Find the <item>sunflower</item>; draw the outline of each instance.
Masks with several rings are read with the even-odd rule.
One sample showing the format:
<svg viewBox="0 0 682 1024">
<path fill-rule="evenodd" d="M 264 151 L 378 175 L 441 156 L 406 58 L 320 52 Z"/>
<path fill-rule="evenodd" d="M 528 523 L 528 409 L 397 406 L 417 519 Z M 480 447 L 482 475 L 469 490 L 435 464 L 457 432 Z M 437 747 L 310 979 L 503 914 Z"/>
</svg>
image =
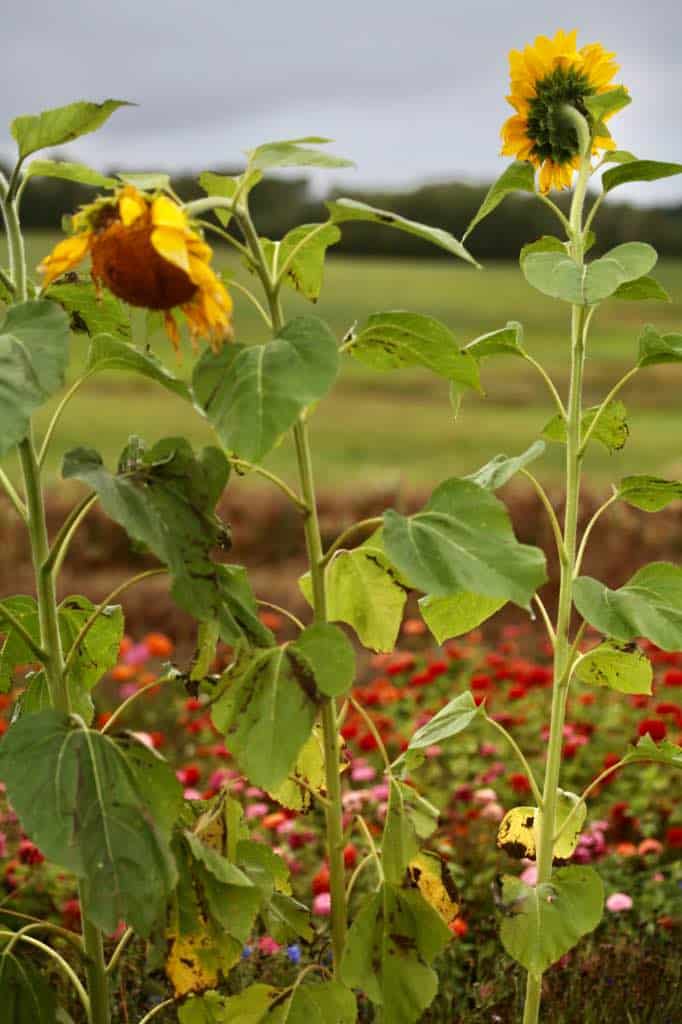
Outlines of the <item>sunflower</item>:
<svg viewBox="0 0 682 1024">
<path fill-rule="evenodd" d="M 59 243 L 37 268 L 44 275 L 43 288 L 73 268 L 89 254 L 92 261 L 92 278 L 99 287 L 103 283 L 111 292 L 131 305 L 163 312 L 168 334 L 176 349 L 179 343 L 178 327 L 171 310 L 178 307 L 186 317 L 193 343 L 200 337 L 207 338 L 215 350 L 231 335 L 232 299 L 211 267 L 212 250 L 191 227 L 181 206 L 165 195 L 150 196 L 129 185 L 117 190 L 112 197 L 102 197 L 81 208 L 72 219 L 73 235 Z"/>
<path fill-rule="evenodd" d="M 511 94 L 506 98 L 516 112 L 502 127 L 503 153 L 531 163 L 540 170 L 539 187 L 544 194 L 552 188 L 561 189 L 570 188 L 573 172 L 581 162 L 577 134 L 560 109 L 568 103 L 586 117 L 594 132 L 595 126 L 584 104 L 585 97 L 605 92 L 613 87 L 612 80 L 619 67 L 613 60 L 615 54 L 607 52 L 598 42 L 576 49 L 576 31 L 568 33 L 560 29 L 552 40 L 540 35 L 522 51 L 512 50 L 510 54 Z M 596 134 L 604 125 L 599 125 L 592 139 L 592 153 L 616 148 L 609 134 Z"/>
</svg>

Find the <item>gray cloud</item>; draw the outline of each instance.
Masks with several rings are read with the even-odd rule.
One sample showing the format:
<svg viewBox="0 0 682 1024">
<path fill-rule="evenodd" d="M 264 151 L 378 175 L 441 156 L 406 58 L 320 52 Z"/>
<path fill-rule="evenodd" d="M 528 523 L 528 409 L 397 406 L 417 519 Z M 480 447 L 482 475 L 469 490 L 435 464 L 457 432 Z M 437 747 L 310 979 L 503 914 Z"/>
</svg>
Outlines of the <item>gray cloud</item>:
<svg viewBox="0 0 682 1024">
<path fill-rule="evenodd" d="M 680 159 L 682 70 L 678 56 L 682 11 L 678 0 L 665 0 L 624 10 L 623 2 L 575 0 L 570 13 L 559 22 L 536 3 L 510 3 L 503 0 L 425 0 L 415 5 L 393 0 L 348 0 L 340 5 L 300 0 L 284 4 L 270 0 L 206 0 L 194 5 L 176 0 L 120 0 L 116 7 L 25 1 L 5 19 L 3 38 L 4 89 L 0 101 L 2 120 L 81 98 L 123 97 L 141 106 L 118 112 L 100 133 L 77 142 L 68 152 L 97 166 L 200 168 L 238 162 L 242 150 L 265 140 L 315 132 L 337 138 L 337 150 L 357 160 L 358 174 L 342 178 L 350 184 L 397 184 L 459 175 L 472 179 L 497 175 L 504 165 L 498 154 L 500 125 L 507 115 L 507 51 L 557 28 L 579 26 L 581 42 L 598 39 L 616 52 L 635 103 L 619 117 L 616 134 L 620 146 L 657 159 Z M 654 186 L 630 188 L 627 196 L 652 202 L 682 199 L 682 184 L 674 179 Z"/>
</svg>

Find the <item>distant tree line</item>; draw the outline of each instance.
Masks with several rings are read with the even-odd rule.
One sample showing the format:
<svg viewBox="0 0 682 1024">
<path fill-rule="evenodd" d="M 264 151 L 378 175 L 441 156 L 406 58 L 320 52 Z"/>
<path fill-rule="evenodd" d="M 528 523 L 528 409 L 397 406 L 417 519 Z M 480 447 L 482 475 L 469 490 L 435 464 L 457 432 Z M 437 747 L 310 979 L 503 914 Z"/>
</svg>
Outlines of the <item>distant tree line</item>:
<svg viewBox="0 0 682 1024">
<path fill-rule="evenodd" d="M 443 228 L 460 238 L 483 198 L 489 186 L 448 182 L 425 185 L 408 191 L 344 191 L 344 195 L 397 213 L 411 219 Z M 543 234 L 557 233 L 557 223 L 546 207 L 529 196 L 520 195 L 507 198 L 498 209 L 475 229 L 468 243 L 473 254 L 483 260 L 516 260 L 521 246 Z M 598 252 L 625 241 L 641 238 L 651 243 L 662 257 L 682 259 L 682 204 L 656 207 L 638 207 L 625 202 L 607 201 L 600 212 L 598 224 Z M 261 234 L 278 239 L 295 225 L 325 219 L 323 200 L 312 195 L 307 179 L 300 177 L 293 179 L 265 179 L 253 191 L 253 209 Z M 96 190 L 60 179 L 34 178 L 27 185 L 23 206 L 23 223 L 27 229 L 58 229 L 64 214 L 70 213 L 96 195 Z M 416 237 L 372 224 L 353 223 L 344 226 L 343 240 L 334 251 L 347 253 L 406 258 L 437 257 L 440 252 Z M 173 176 L 173 186 L 185 201 L 203 195 L 194 177 L 188 174 Z M 565 193 L 557 199 L 562 209 L 567 210 L 569 197 Z M 238 173 L 224 168 L 221 173 Z"/>
</svg>

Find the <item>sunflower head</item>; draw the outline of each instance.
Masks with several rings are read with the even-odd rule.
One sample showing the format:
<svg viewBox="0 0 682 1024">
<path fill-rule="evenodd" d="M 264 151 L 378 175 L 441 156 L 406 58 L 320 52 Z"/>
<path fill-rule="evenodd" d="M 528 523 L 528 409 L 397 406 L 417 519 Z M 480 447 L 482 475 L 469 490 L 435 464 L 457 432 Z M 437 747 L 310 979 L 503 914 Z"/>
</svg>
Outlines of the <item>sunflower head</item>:
<svg viewBox="0 0 682 1024">
<path fill-rule="evenodd" d="M 231 298 L 211 267 L 212 250 L 191 226 L 181 206 L 164 194 L 150 195 L 126 185 L 111 196 L 100 198 L 80 209 L 72 219 L 73 235 L 59 243 L 39 266 L 46 286 L 90 255 L 94 281 L 131 305 L 164 312 L 168 335 L 177 347 L 180 333 L 171 310 L 178 308 L 186 316 L 193 341 L 205 336 L 215 349 L 231 336 Z"/>
<path fill-rule="evenodd" d="M 507 99 L 516 112 L 502 127 L 503 153 L 531 163 L 540 170 L 539 185 L 542 192 L 570 187 L 573 172 L 581 160 L 577 131 L 562 111 L 566 105 L 572 106 L 585 117 L 593 132 L 592 153 L 615 148 L 615 144 L 602 124 L 596 126 L 585 104 L 585 98 L 613 89 L 612 80 L 619 67 L 613 60 L 615 55 L 606 51 L 598 42 L 577 49 L 575 31 L 569 33 L 559 30 L 552 40 L 541 35 L 522 51 L 510 51 L 511 92 Z"/>
</svg>

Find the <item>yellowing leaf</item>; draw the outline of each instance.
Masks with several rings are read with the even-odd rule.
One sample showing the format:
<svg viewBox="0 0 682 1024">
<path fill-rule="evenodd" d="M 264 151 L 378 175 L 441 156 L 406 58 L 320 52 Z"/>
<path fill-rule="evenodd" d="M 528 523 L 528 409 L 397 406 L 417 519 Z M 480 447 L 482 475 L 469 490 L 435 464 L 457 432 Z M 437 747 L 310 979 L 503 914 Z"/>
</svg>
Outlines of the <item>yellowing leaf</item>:
<svg viewBox="0 0 682 1024">
<path fill-rule="evenodd" d="M 459 910 L 459 900 L 456 888 L 445 863 L 438 855 L 429 851 L 422 851 L 410 861 L 407 872 L 409 882 L 418 889 L 421 895 L 440 916 L 447 925 L 457 916 Z"/>
<path fill-rule="evenodd" d="M 498 829 L 497 845 L 515 859 L 535 859 L 539 837 L 536 821 L 537 808 L 533 807 L 524 806 L 511 809 L 504 817 Z M 556 809 L 554 834 L 560 833 L 554 844 L 553 857 L 555 862 L 568 860 L 574 853 L 586 815 L 586 808 L 583 803 L 576 813 L 571 814 L 579 798 L 574 794 L 560 789 Z M 569 814 L 573 816 L 567 829 L 560 831 Z"/>
<path fill-rule="evenodd" d="M 202 928 L 192 934 L 180 936 L 170 933 L 169 937 L 171 941 L 166 964 L 166 973 L 173 987 L 175 998 L 217 987 L 219 972 L 226 974 L 241 957 L 242 945 L 236 940 L 228 936 L 221 937 L 220 944 L 209 931 L 204 918 Z"/>
</svg>

